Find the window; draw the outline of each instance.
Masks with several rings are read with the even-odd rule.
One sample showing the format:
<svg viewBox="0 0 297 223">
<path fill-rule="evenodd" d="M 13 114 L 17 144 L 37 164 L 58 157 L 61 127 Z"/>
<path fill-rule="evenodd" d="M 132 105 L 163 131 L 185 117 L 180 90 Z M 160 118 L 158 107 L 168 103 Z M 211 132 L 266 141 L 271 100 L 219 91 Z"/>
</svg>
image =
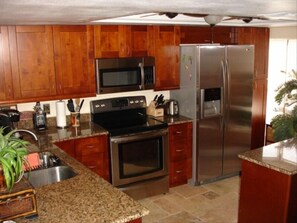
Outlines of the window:
<svg viewBox="0 0 297 223">
<path fill-rule="evenodd" d="M 276 89 L 283 83 L 291 77 L 288 73 L 290 73 L 292 69 L 297 70 L 296 54 L 297 54 L 297 39 L 270 39 L 269 55 L 268 78 L 267 106 L 266 115 L 266 123 L 270 123 L 271 119 L 278 114 L 283 113 L 283 105 L 278 105 L 274 100 L 276 93 Z M 290 108 L 287 108 L 286 111 L 290 111 Z"/>
</svg>

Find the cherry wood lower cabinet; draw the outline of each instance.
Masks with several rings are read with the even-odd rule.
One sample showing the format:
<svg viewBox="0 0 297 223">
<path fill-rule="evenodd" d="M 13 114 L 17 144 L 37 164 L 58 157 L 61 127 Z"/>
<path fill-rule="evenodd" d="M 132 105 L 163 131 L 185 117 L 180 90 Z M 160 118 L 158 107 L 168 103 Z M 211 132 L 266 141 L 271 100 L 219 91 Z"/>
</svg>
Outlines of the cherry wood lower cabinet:
<svg viewBox="0 0 297 223">
<path fill-rule="evenodd" d="M 170 187 L 172 187 L 183 184 L 186 184 L 188 179 L 192 178 L 192 123 L 188 122 L 190 123 L 174 124 L 169 126 L 169 183 Z"/>
<path fill-rule="evenodd" d="M 287 175 L 271 169 L 243 160 L 242 163 L 242 170 L 240 192 L 238 223 L 262 223 L 266 222 L 273 223 L 291 223 L 296 222 L 297 218 L 297 174 L 293 175 Z"/>
<path fill-rule="evenodd" d="M 140 218 L 133 220 L 126 223 L 142 223 L 142 218 Z"/>
<path fill-rule="evenodd" d="M 91 170 L 110 182 L 109 160 L 108 145 L 108 135 L 101 135 L 99 136 L 90 137 L 57 142 L 55 144 L 63 150 L 68 154 L 73 157 L 79 161 Z"/>
</svg>

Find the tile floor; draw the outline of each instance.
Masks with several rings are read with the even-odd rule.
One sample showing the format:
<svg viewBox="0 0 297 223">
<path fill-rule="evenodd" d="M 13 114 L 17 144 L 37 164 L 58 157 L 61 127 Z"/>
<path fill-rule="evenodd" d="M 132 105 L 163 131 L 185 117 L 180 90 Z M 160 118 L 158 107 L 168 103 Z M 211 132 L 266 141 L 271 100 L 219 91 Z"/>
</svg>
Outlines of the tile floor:
<svg viewBox="0 0 297 223">
<path fill-rule="evenodd" d="M 237 223 L 238 203 L 239 197 L 240 177 L 238 176 L 229 178 L 200 186 L 192 186 L 187 184 L 171 188 L 167 194 L 163 195 L 159 195 L 139 200 L 140 203 L 150 210 L 150 215 L 143 217 L 143 223 Z"/>
</svg>

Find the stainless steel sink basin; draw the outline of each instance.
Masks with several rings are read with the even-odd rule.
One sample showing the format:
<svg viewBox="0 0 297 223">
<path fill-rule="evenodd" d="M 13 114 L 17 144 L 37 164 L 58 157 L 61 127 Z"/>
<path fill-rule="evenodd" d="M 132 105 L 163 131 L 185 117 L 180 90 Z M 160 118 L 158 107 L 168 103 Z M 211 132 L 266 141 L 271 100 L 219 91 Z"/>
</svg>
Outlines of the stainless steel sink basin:
<svg viewBox="0 0 297 223">
<path fill-rule="evenodd" d="M 73 177 L 77 175 L 73 170 L 73 169 L 68 166 L 54 166 L 56 167 L 52 167 L 44 169 L 35 170 L 30 172 L 26 172 L 24 176 L 25 176 L 32 185 L 34 188 L 39 187 L 50 184 L 62 181 Z"/>
<path fill-rule="evenodd" d="M 77 175 L 72 168 L 68 166 L 56 156 L 53 154 L 49 152 L 43 152 L 39 154 L 41 161 L 42 165 L 37 169 L 29 171 L 24 173 L 24 177 L 28 179 L 28 180 L 32 185 L 34 188 L 39 187 L 50 184 L 62 181 L 73 177 Z"/>
</svg>

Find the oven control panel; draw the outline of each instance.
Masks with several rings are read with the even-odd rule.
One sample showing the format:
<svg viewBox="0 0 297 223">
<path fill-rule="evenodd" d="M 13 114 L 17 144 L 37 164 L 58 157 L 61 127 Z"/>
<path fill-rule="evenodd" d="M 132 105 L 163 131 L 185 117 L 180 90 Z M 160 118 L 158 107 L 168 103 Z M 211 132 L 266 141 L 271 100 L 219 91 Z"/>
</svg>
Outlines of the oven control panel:
<svg viewBox="0 0 297 223">
<path fill-rule="evenodd" d="M 133 96 L 129 97 L 124 97 L 105 99 L 99 100 L 95 100 L 90 102 L 91 113 L 93 114 L 105 112 L 115 111 L 132 109 L 139 108 L 145 108 L 146 106 L 146 100 L 145 96 Z"/>
</svg>

